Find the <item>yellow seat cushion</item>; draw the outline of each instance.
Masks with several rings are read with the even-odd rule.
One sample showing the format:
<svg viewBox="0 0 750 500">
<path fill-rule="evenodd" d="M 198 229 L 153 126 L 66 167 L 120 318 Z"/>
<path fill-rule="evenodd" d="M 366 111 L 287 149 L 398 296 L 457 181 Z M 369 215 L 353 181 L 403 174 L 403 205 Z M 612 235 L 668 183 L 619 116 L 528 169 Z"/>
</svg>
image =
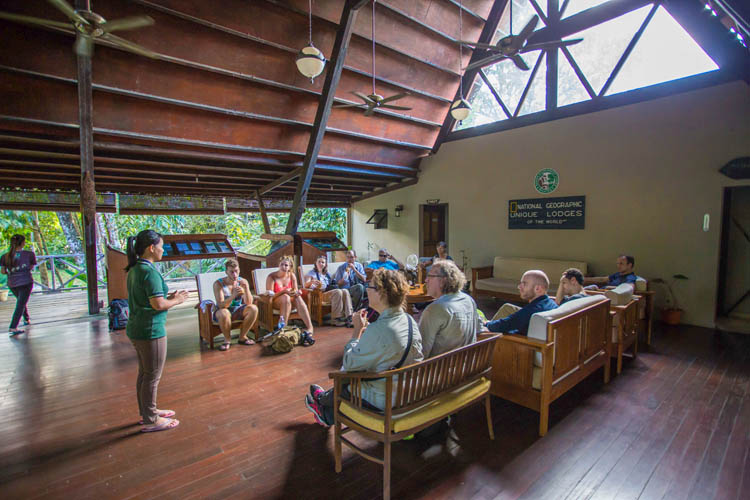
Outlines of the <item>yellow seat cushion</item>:
<svg viewBox="0 0 750 500">
<path fill-rule="evenodd" d="M 449 415 L 464 405 L 488 392 L 491 384 L 489 380 L 483 377 L 451 392 L 441 396 L 421 407 L 393 418 L 393 432 L 395 433 L 414 428 L 429 421 L 440 417 Z M 340 409 L 341 413 L 362 426 L 380 433 L 384 433 L 384 416 L 377 417 L 360 411 L 345 401 L 341 402 Z"/>
</svg>

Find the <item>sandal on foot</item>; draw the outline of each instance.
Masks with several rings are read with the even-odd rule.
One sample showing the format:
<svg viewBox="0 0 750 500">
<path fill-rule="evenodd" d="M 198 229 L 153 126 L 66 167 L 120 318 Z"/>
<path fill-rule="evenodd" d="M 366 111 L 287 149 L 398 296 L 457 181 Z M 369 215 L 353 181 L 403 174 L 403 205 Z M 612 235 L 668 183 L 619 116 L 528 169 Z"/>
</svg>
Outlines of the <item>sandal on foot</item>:
<svg viewBox="0 0 750 500">
<path fill-rule="evenodd" d="M 170 418 L 166 418 L 161 421 L 155 424 L 144 426 L 140 431 L 146 433 L 149 432 L 155 432 L 172 429 L 179 425 L 179 420 Z"/>
<path fill-rule="evenodd" d="M 310 332 L 304 331 L 301 335 L 301 345 L 306 347 L 311 346 L 315 343 L 315 340 Z"/>
<path fill-rule="evenodd" d="M 253 339 L 247 338 L 246 339 L 242 339 L 238 340 L 238 345 L 244 345 L 248 346 L 256 344 L 255 343 L 255 341 Z"/>
<path fill-rule="evenodd" d="M 176 412 L 172 410 L 157 410 L 157 417 L 168 418 L 176 416 Z M 143 419 L 142 419 L 138 421 L 140 425 L 144 425 L 145 423 Z"/>
<path fill-rule="evenodd" d="M 223 343 L 219 348 L 220 351 L 225 351 L 229 350 L 231 344 L 227 342 L 228 343 Z"/>
</svg>

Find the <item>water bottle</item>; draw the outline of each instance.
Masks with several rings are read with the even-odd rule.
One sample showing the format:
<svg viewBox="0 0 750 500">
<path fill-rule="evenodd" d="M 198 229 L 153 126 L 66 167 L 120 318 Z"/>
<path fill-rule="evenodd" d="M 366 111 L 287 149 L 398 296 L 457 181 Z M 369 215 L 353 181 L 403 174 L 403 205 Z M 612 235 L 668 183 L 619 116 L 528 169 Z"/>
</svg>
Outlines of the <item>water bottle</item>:
<svg viewBox="0 0 750 500">
<path fill-rule="evenodd" d="M 280 330 L 284 328 L 285 324 L 284 316 L 282 315 L 280 315 L 276 330 Z"/>
</svg>

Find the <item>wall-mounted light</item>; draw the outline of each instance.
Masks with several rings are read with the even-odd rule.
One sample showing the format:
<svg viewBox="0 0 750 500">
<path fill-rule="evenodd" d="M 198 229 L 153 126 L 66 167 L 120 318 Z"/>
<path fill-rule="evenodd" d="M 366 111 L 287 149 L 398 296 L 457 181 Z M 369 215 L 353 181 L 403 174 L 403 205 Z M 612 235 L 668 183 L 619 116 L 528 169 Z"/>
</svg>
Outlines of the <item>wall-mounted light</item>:
<svg viewBox="0 0 750 500">
<path fill-rule="evenodd" d="M 440 200 L 438 199 L 427 199 L 426 202 L 429 205 L 435 205 L 439 204 Z"/>
<path fill-rule="evenodd" d="M 395 208 L 395 214 L 394 212 L 395 217 L 400 217 L 401 213 L 402 212 L 404 208 L 403 205 L 397 205 Z"/>
</svg>

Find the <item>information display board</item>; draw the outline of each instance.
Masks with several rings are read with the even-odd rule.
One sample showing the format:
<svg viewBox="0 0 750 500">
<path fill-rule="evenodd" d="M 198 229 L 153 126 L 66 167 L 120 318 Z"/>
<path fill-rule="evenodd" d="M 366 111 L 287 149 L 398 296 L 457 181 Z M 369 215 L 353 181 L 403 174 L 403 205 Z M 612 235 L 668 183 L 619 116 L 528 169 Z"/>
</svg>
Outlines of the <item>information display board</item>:
<svg viewBox="0 0 750 500">
<path fill-rule="evenodd" d="M 585 196 L 573 196 L 571 197 L 539 198 L 509 200 L 508 211 L 508 229 L 585 229 Z"/>
<path fill-rule="evenodd" d="M 231 257 L 235 257 L 236 253 L 225 235 L 221 234 L 187 234 L 183 235 L 163 235 L 164 254 L 162 259 L 164 261 L 224 258 Z"/>
</svg>

